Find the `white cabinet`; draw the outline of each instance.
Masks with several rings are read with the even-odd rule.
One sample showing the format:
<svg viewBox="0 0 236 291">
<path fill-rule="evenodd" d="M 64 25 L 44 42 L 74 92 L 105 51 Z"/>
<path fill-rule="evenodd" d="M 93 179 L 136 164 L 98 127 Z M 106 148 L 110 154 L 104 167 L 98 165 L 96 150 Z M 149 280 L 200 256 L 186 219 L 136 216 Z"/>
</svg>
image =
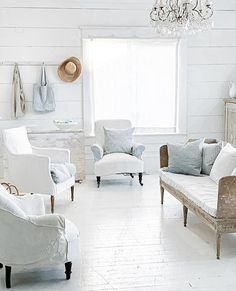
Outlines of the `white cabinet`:
<svg viewBox="0 0 236 291">
<path fill-rule="evenodd" d="M 228 143 L 236 144 L 236 99 L 231 98 L 223 100 L 225 101 L 225 141 L 230 142 Z"/>
</svg>

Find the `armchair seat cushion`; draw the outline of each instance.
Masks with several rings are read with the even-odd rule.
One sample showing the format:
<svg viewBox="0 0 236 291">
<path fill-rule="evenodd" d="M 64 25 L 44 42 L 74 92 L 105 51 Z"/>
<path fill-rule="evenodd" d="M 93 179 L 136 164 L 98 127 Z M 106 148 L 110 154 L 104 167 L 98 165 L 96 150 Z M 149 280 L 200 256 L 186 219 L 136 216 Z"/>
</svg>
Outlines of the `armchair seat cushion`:
<svg viewBox="0 0 236 291">
<path fill-rule="evenodd" d="M 95 175 L 98 176 L 109 175 L 113 174 L 126 173 L 142 173 L 143 171 L 143 161 L 134 156 L 128 154 L 122 153 L 114 153 L 110 154 L 104 155 L 102 159 L 96 162 L 95 163 Z"/>
</svg>

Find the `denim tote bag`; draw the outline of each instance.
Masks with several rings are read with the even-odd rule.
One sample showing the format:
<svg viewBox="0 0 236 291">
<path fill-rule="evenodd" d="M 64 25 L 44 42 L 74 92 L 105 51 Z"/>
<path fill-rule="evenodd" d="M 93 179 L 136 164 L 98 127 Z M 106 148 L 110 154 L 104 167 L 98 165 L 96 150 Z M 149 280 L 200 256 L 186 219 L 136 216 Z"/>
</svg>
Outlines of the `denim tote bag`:
<svg viewBox="0 0 236 291">
<path fill-rule="evenodd" d="M 47 78 L 45 66 L 43 65 L 41 69 L 41 84 L 34 84 L 33 91 L 33 108 L 35 112 L 39 112 L 43 113 L 55 111 L 56 107 L 56 106 L 53 89 L 52 88 L 48 83 Z"/>
</svg>

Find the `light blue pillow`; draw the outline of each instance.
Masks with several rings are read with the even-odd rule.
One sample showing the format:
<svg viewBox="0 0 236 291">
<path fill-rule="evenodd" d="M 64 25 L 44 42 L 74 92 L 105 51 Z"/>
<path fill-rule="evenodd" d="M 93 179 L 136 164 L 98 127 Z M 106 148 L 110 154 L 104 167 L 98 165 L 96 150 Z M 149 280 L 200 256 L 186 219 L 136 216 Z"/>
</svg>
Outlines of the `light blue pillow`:
<svg viewBox="0 0 236 291">
<path fill-rule="evenodd" d="M 210 175 L 210 173 L 214 163 L 222 148 L 222 142 L 218 142 L 220 143 L 208 144 L 204 143 L 203 145 L 202 160 L 202 173 L 208 175 Z"/>
<path fill-rule="evenodd" d="M 168 144 L 168 167 L 166 170 L 169 172 L 180 174 L 184 174 L 188 175 L 199 176 L 201 175 L 202 157 L 202 151 L 204 140 L 205 139 L 200 139 L 200 140 L 189 142 L 183 145 L 181 144 Z"/>
<path fill-rule="evenodd" d="M 122 129 L 112 129 L 104 128 L 104 148 L 105 154 L 116 153 L 124 153 L 131 154 L 132 148 L 132 137 L 134 130 L 134 128 Z"/>
</svg>

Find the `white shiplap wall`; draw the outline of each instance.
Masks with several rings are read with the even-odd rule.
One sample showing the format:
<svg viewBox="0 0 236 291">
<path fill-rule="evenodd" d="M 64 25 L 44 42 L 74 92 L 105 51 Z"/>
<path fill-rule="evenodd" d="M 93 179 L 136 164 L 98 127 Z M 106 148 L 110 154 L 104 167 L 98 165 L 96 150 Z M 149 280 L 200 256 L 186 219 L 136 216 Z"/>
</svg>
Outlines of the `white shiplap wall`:
<svg viewBox="0 0 236 291">
<path fill-rule="evenodd" d="M 71 0 L 67 1 L 39 0 L 35 1 L 25 0 L 21 1 L 13 0 L 1 0 L 0 6 L 0 114 L 5 120 L 10 118 L 12 66 L 3 66 L 1 62 L 16 62 L 27 63 L 44 62 L 52 64 L 47 67 L 49 80 L 54 87 L 57 103 L 57 108 L 56 112 L 44 115 L 34 114 L 31 107 L 32 93 L 32 85 L 39 80 L 40 66 L 25 65 L 21 67 L 22 77 L 27 98 L 27 115 L 16 123 L 37 124 L 46 126 L 55 118 L 72 118 L 77 120 L 82 124 L 83 119 L 82 104 L 82 78 L 71 84 L 62 83 L 57 76 L 57 64 L 66 58 L 73 55 L 82 58 L 81 49 L 81 35 L 80 26 L 93 27 L 101 26 L 110 27 L 149 26 L 148 14 L 153 1 L 136 0 L 86 1 Z M 204 136 L 222 138 L 223 134 L 223 100 L 227 95 L 229 80 L 236 80 L 236 0 L 230 0 L 224 1 L 218 0 L 215 3 L 215 27 L 212 31 L 190 38 L 188 42 L 188 75 L 187 93 L 188 99 L 187 133 L 189 137 L 199 137 Z M 158 167 L 158 147 L 167 141 L 184 141 L 188 136 L 165 136 L 148 136 L 136 137 L 137 141 L 145 142 L 147 149 L 145 155 L 146 171 L 155 171 Z M 87 138 L 86 145 L 87 171 L 92 172 L 92 156 L 88 146 L 93 142 L 93 138 Z M 9 126 L 14 123 L 1 121 L 1 127 Z"/>
</svg>

